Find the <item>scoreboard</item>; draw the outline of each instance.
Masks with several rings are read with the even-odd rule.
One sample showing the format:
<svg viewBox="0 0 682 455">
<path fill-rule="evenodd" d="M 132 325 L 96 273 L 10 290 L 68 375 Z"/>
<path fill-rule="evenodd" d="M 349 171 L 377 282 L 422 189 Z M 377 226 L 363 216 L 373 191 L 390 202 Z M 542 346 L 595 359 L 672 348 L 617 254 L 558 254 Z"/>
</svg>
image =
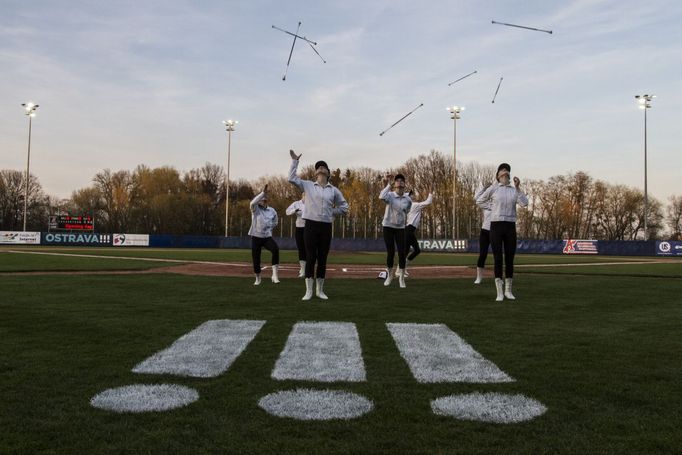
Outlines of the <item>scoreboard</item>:
<svg viewBox="0 0 682 455">
<path fill-rule="evenodd" d="M 94 218 L 91 216 L 81 216 L 59 215 L 50 215 L 49 218 L 48 230 L 89 231 L 94 231 Z"/>
</svg>

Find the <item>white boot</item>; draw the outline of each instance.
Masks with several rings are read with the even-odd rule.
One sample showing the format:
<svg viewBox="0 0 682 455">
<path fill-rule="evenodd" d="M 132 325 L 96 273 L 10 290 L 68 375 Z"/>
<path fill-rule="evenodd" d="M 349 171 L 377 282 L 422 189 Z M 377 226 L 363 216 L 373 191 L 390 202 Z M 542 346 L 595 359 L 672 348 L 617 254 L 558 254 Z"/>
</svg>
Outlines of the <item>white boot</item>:
<svg viewBox="0 0 682 455">
<path fill-rule="evenodd" d="M 313 294 L 313 285 L 314 279 L 312 278 L 305 278 L 306 289 L 306 293 L 302 299 L 302 300 L 306 301 L 311 299 Z"/>
<path fill-rule="evenodd" d="M 257 274 L 255 274 L 256 279 L 255 280 L 254 285 L 257 286 L 261 284 L 261 274 L 259 273 Z"/>
<path fill-rule="evenodd" d="M 504 283 L 502 279 L 500 278 L 495 278 L 495 283 L 497 294 L 496 301 L 503 301 L 504 295 Z"/>
<path fill-rule="evenodd" d="M 391 283 L 394 277 L 394 272 L 392 268 L 387 268 L 386 270 L 387 276 L 384 282 L 384 286 L 389 286 Z"/>
<path fill-rule="evenodd" d="M 513 294 L 512 293 L 512 278 L 506 278 L 505 281 L 505 286 L 504 295 L 507 299 L 511 300 L 515 300 L 515 298 Z"/>
<path fill-rule="evenodd" d="M 301 278 L 305 277 L 305 271 L 306 261 L 301 260 L 299 261 L 300 267 L 298 277 Z"/>
<path fill-rule="evenodd" d="M 316 281 L 316 296 L 320 298 L 321 299 L 326 300 L 329 298 L 325 295 L 324 290 L 324 283 L 325 279 L 323 278 L 317 278 Z"/>
<path fill-rule="evenodd" d="M 273 265 L 272 268 L 272 275 L 271 279 L 273 283 L 278 283 L 280 282 L 278 278 L 278 271 L 279 265 Z"/>
<path fill-rule="evenodd" d="M 480 284 L 482 281 L 484 273 L 484 268 L 480 267 L 477 267 L 477 275 L 474 284 Z"/>
<path fill-rule="evenodd" d="M 405 270 L 403 269 L 398 269 L 399 284 L 400 288 L 406 288 L 405 279 Z"/>
<path fill-rule="evenodd" d="M 409 273 L 407 271 L 407 267 L 410 263 L 411 262 L 410 260 L 406 260 L 406 266 L 404 270 L 404 275 L 405 277 L 409 277 Z"/>
</svg>

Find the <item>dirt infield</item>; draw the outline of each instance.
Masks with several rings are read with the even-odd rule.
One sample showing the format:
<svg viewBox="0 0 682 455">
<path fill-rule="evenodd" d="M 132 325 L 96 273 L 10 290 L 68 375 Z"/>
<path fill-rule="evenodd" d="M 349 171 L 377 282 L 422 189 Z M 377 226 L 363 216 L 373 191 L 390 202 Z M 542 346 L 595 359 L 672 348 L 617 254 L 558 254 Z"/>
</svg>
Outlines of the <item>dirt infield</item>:
<svg viewBox="0 0 682 455">
<path fill-rule="evenodd" d="M 0 276 L 19 275 L 120 275 L 169 273 L 196 276 L 253 277 L 253 269 L 250 262 L 222 262 L 119 256 L 108 256 L 46 252 L 20 251 L 9 250 L 5 253 L 76 257 L 146 261 L 167 263 L 169 265 L 143 270 L 104 270 L 54 271 L 0 272 Z M 466 265 L 416 265 L 408 267 L 409 279 L 467 278 L 474 279 L 476 274 L 475 267 Z M 386 268 L 382 265 L 362 265 L 354 264 L 348 265 L 330 264 L 327 268 L 327 276 L 332 278 L 375 279 Z M 637 265 L 659 263 L 679 263 L 679 260 L 668 258 L 658 258 L 634 261 L 532 264 L 523 264 L 515 265 L 516 269 L 537 268 L 572 267 L 578 268 L 611 265 Z M 298 264 L 289 263 L 280 265 L 280 278 L 297 278 L 299 269 Z M 493 277 L 493 268 L 491 263 L 486 269 L 484 275 L 487 279 Z M 271 266 L 263 266 L 263 277 L 269 277 L 271 273 Z"/>
<path fill-rule="evenodd" d="M 196 262 L 191 263 L 161 267 L 144 270 L 78 271 L 43 271 L 21 272 L 1 272 L 0 276 L 39 275 L 122 275 L 167 273 L 196 276 L 250 277 L 254 275 L 251 263 L 214 263 Z M 423 279 L 446 278 L 475 278 L 475 270 L 467 266 L 415 266 L 408 269 L 409 278 Z M 357 265 L 334 265 L 327 266 L 327 277 L 336 278 L 365 279 L 374 279 L 386 268 L 379 266 Z M 299 267 L 292 264 L 281 264 L 279 278 L 294 278 L 298 276 Z M 267 266 L 262 269 L 263 277 L 269 277 L 271 273 L 271 266 Z M 486 270 L 486 276 L 492 277 L 492 270 Z"/>
<path fill-rule="evenodd" d="M 217 264 L 191 263 L 180 265 L 153 269 L 145 273 L 173 273 L 187 275 L 218 276 L 246 276 L 250 277 L 254 275 L 252 265 L 248 263 L 238 264 Z M 470 277 L 475 278 L 475 270 L 467 266 L 415 266 L 408 269 L 409 278 L 459 278 Z M 377 278 L 379 273 L 386 269 L 380 266 L 356 265 L 340 265 L 334 264 L 327 267 L 327 277 L 336 278 L 344 278 L 367 279 Z M 279 277 L 284 278 L 294 278 L 298 276 L 299 267 L 292 264 L 281 264 L 279 270 Z M 271 275 L 271 267 L 263 267 L 262 274 L 267 277 Z M 491 277 L 493 271 L 488 271 Z"/>
</svg>

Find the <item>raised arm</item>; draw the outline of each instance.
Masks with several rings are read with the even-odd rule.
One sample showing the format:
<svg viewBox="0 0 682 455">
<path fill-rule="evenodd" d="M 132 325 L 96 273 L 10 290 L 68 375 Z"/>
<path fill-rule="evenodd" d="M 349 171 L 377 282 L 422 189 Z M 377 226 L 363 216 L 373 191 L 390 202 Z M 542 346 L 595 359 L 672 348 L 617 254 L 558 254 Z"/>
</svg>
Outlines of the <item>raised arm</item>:
<svg viewBox="0 0 682 455">
<path fill-rule="evenodd" d="M 293 184 L 298 187 L 302 191 L 304 191 L 304 186 L 303 181 L 299 178 L 297 174 L 297 170 L 300 158 L 303 154 L 296 154 L 293 150 L 289 150 L 292 161 L 289 172 L 289 182 Z"/>
<path fill-rule="evenodd" d="M 387 204 L 391 199 L 390 195 L 391 189 L 391 185 L 389 182 L 386 187 L 384 187 L 380 193 L 379 198 L 379 199 L 384 200 Z"/>
<path fill-rule="evenodd" d="M 300 201 L 295 201 L 285 210 L 286 215 L 291 215 L 295 214 L 298 209 L 298 202 Z"/>
<path fill-rule="evenodd" d="M 266 195 L 265 191 L 262 191 L 254 197 L 254 198 L 250 203 L 250 210 L 254 213 L 258 204 Z"/>
<path fill-rule="evenodd" d="M 476 203 L 479 207 L 483 208 L 487 208 L 486 206 L 489 201 L 496 190 L 496 185 L 492 185 L 489 187 L 481 194 L 476 198 Z"/>
<path fill-rule="evenodd" d="M 421 210 L 426 207 L 432 204 L 433 200 L 433 196 L 432 193 L 429 193 L 428 198 L 421 202 L 413 202 L 411 206 L 411 210 Z"/>
<path fill-rule="evenodd" d="M 527 195 L 520 189 L 520 180 L 518 177 L 514 177 L 514 183 L 517 194 L 517 203 L 522 207 L 527 207 L 529 202 L 528 201 Z"/>
<path fill-rule="evenodd" d="M 480 185 L 477 191 L 474 196 L 474 200 L 476 201 L 486 190 L 486 189 L 490 187 L 490 184 L 486 185 L 488 186 L 482 185 Z"/>
</svg>

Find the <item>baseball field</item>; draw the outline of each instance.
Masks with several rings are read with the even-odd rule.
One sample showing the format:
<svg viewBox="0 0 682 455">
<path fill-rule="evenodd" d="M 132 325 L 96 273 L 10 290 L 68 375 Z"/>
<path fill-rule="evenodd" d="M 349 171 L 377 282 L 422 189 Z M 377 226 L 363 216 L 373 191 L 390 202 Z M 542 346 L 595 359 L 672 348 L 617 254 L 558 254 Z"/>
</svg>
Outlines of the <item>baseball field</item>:
<svg viewBox="0 0 682 455">
<path fill-rule="evenodd" d="M 422 253 L 411 268 L 406 290 L 376 279 L 385 257 L 378 253 L 331 253 L 325 290 L 330 300 L 300 301 L 304 288 L 294 251 L 282 252 L 281 283 L 271 283 L 267 267 L 260 287 L 253 284 L 249 250 L 198 250 L 50 248 L 0 248 L 0 453 L 630 453 L 679 453 L 682 449 L 680 390 L 682 338 L 682 261 L 673 259 L 593 256 L 518 255 L 514 281 L 515 301 L 494 302 L 495 288 L 490 275 L 474 286 L 474 255 Z"/>
</svg>

